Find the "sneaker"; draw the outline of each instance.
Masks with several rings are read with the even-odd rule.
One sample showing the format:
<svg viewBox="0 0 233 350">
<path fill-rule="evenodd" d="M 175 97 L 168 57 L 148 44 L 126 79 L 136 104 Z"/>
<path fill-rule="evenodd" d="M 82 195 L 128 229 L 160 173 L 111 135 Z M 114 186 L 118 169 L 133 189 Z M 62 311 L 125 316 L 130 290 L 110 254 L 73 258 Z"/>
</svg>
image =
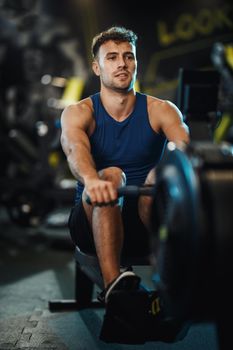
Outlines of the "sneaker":
<svg viewBox="0 0 233 350">
<path fill-rule="evenodd" d="M 98 299 L 102 302 L 103 302 L 107 303 L 110 295 L 113 291 L 122 290 L 127 291 L 131 291 L 139 289 L 141 278 L 131 271 L 124 271 L 113 281 L 108 285 L 106 289 L 105 289 L 99 294 Z"/>
<path fill-rule="evenodd" d="M 126 271 L 133 271 L 133 267 L 131 266 L 120 266 L 120 273 L 122 273 Z"/>
</svg>

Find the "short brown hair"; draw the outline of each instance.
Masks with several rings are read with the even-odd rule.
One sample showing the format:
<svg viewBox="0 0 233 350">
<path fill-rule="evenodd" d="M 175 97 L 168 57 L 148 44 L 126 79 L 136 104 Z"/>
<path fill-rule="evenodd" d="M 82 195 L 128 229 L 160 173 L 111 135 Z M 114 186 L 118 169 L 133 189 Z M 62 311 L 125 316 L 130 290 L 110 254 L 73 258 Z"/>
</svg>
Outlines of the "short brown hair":
<svg viewBox="0 0 233 350">
<path fill-rule="evenodd" d="M 98 34 L 93 38 L 92 45 L 92 53 L 93 57 L 96 57 L 98 53 L 100 46 L 107 41 L 111 40 L 116 41 L 123 42 L 127 41 L 128 42 L 135 46 L 138 38 L 136 34 L 131 30 L 127 29 L 123 27 L 114 26 Z"/>
</svg>

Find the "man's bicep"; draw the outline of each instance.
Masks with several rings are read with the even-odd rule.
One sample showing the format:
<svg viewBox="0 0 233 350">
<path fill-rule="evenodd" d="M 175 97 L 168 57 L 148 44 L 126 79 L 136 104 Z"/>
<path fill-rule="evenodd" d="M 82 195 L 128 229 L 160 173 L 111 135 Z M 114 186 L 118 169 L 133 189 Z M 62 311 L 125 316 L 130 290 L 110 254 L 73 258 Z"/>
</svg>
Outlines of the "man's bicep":
<svg viewBox="0 0 233 350">
<path fill-rule="evenodd" d="M 189 134 L 189 130 L 188 126 L 184 123 L 174 122 L 176 123 L 171 124 L 166 126 L 163 131 L 164 131 L 165 135 L 169 141 L 177 142 L 180 141 L 187 143 L 189 143 L 190 139 Z"/>
<path fill-rule="evenodd" d="M 84 109 L 77 105 L 71 105 L 67 107 L 66 107 L 62 113 L 61 116 L 61 129 L 66 133 L 74 129 L 80 128 L 79 129 L 85 130 L 88 128 L 88 124 L 90 120 L 88 113 Z"/>
<path fill-rule="evenodd" d="M 162 128 L 164 133 L 169 141 L 178 142 L 183 142 L 188 143 L 189 141 L 189 130 L 188 126 L 184 123 L 182 114 L 181 113 L 176 106 L 172 105 L 169 104 L 170 109 L 169 107 L 164 113 L 163 126 Z"/>
<path fill-rule="evenodd" d="M 70 153 L 70 148 L 74 148 L 75 145 L 80 143 L 86 145 L 84 146 L 89 147 L 89 141 L 88 137 L 87 132 L 89 126 L 90 118 L 86 111 L 81 108 L 77 106 L 70 106 L 63 111 L 61 118 L 61 143 L 65 153 Z"/>
</svg>

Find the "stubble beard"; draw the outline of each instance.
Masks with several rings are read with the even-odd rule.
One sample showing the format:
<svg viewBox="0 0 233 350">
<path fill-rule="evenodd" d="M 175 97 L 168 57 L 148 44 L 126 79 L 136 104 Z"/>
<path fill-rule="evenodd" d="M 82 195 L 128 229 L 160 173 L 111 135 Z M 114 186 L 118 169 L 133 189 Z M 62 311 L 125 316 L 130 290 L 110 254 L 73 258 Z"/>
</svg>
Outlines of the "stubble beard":
<svg viewBox="0 0 233 350">
<path fill-rule="evenodd" d="M 121 84 L 116 84 L 112 81 L 107 83 L 104 81 L 102 81 L 102 84 L 108 89 L 110 89 L 116 92 L 122 93 L 126 93 L 132 90 L 134 85 L 135 79 L 131 80 L 126 86 L 121 86 Z"/>
</svg>

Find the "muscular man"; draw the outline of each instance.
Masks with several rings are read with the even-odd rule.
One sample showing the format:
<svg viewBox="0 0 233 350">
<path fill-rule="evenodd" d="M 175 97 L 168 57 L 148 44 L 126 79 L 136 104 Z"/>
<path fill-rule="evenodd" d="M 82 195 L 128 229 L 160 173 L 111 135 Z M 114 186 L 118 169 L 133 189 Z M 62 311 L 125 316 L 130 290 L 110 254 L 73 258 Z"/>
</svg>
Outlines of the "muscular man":
<svg viewBox="0 0 233 350">
<path fill-rule="evenodd" d="M 94 37 L 92 45 L 93 62 L 92 67 L 94 72 L 100 79 L 100 92 L 93 95 L 65 108 L 62 114 L 61 121 L 62 130 L 61 143 L 71 170 L 77 180 L 77 193 L 75 205 L 72 209 L 69 220 L 69 226 L 72 239 L 84 252 L 97 252 L 105 286 L 102 296 L 106 303 L 110 293 L 114 289 L 133 289 L 139 287 L 140 277 L 135 275 L 133 271 L 120 272 L 120 259 L 122 251 L 127 247 L 127 252 L 138 254 L 148 246 L 148 231 L 150 227 L 150 210 L 153 198 L 142 196 L 138 199 L 122 198 L 117 200 L 117 188 L 123 184 L 134 185 L 151 184 L 155 182 L 155 168 L 161 158 L 167 140 L 172 141 L 179 145 L 189 142 L 189 131 L 183 121 L 181 113 L 173 103 L 144 94 L 135 92 L 134 86 L 137 70 L 136 47 L 137 35 L 132 31 L 122 27 L 112 27 Z M 86 202 L 88 196 L 92 204 Z"/>
</svg>

